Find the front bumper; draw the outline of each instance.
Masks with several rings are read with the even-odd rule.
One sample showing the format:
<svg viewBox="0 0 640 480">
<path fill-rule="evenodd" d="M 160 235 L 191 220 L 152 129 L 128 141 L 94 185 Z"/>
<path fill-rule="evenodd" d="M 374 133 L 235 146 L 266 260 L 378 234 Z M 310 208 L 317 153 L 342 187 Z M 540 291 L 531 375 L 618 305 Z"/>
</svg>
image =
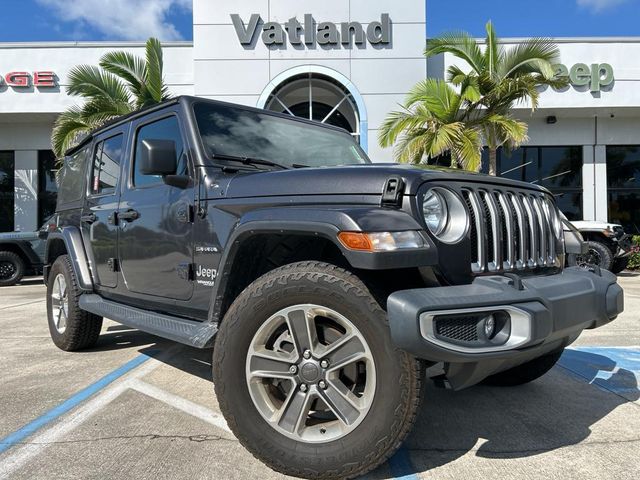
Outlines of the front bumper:
<svg viewBox="0 0 640 480">
<path fill-rule="evenodd" d="M 477 383 L 487 376 L 502 371 L 563 347 L 574 341 L 584 329 L 599 327 L 613 320 L 623 309 L 623 291 L 616 281 L 616 276 L 607 271 L 592 272 L 575 266 L 555 275 L 520 278 L 513 276 L 490 276 L 476 278 L 472 284 L 465 285 L 397 291 L 388 298 L 388 315 L 392 338 L 397 346 L 419 358 L 434 362 L 444 362 L 452 388 L 462 388 Z M 491 312 L 498 312 L 506 318 L 501 325 L 508 325 L 490 342 L 486 337 L 483 344 L 481 328 L 478 338 L 468 341 L 444 337 L 438 334 L 438 321 L 446 321 L 455 328 L 457 321 L 463 322 Z"/>
</svg>

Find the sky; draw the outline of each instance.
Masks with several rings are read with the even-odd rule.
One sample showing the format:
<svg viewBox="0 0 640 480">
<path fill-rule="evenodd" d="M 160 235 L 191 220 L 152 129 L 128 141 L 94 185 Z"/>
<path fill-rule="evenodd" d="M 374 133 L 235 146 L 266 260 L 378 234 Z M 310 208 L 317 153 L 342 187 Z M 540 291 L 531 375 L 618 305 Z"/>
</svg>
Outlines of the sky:
<svg viewBox="0 0 640 480">
<path fill-rule="evenodd" d="M 144 40 L 151 35 L 164 40 L 192 40 L 192 0 L 0 0 L 0 42 L 134 40 Z M 430 37 L 450 30 L 465 30 L 476 36 L 483 36 L 485 21 L 492 19 L 500 37 L 547 36 L 559 37 L 582 36 L 640 36 L 640 0 L 542 0 L 534 1 L 512 0 L 427 0 L 427 32 Z"/>
</svg>

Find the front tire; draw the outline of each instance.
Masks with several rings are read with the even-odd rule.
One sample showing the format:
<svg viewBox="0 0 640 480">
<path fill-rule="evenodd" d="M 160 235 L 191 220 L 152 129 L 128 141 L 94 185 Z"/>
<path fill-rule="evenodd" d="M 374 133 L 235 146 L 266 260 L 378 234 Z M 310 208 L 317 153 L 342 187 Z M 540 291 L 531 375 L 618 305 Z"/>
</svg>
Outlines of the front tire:
<svg viewBox="0 0 640 480">
<path fill-rule="evenodd" d="M 565 349 L 560 349 L 537 358 L 518 366 L 502 372 L 487 377 L 482 383 L 492 386 L 498 386 L 507 387 L 523 385 L 539 378 L 548 372 L 557 362 Z"/>
<path fill-rule="evenodd" d="M 25 272 L 25 264 L 22 258 L 14 252 L 8 251 L 0 251 L 0 286 L 11 286 L 17 284 L 22 279 Z"/>
<path fill-rule="evenodd" d="M 79 297 L 82 293 L 78 286 L 77 280 L 68 255 L 62 255 L 56 259 L 51 268 L 47 285 L 47 310 L 49 331 L 54 344 L 59 348 L 66 351 L 73 351 L 93 347 L 97 341 L 101 330 L 103 318 L 80 309 L 78 302 Z"/>
<path fill-rule="evenodd" d="M 607 246 L 602 243 L 594 241 L 588 241 L 587 243 L 588 249 L 586 254 L 572 254 L 568 256 L 568 264 L 571 266 L 579 266 L 587 269 L 589 266 L 594 265 L 606 270 L 611 270 L 613 262 L 613 256 L 611 251 Z"/>
<path fill-rule="evenodd" d="M 240 294 L 226 314 L 216 338 L 213 356 L 213 373 L 215 389 L 222 412 L 228 424 L 241 443 L 257 458 L 275 470 L 293 476 L 321 479 L 350 478 L 364 474 L 381 464 L 397 450 L 413 425 L 419 404 L 421 378 L 419 364 L 413 357 L 395 348 L 391 341 L 386 315 L 359 279 L 345 270 L 321 262 L 302 262 L 278 268 L 258 279 Z"/>
</svg>

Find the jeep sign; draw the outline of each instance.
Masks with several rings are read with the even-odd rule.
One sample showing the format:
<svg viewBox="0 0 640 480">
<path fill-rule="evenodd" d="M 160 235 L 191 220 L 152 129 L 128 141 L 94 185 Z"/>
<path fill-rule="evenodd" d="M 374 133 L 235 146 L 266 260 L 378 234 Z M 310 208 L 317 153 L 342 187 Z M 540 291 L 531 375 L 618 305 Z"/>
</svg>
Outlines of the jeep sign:
<svg viewBox="0 0 640 480">
<path fill-rule="evenodd" d="M 305 14 L 303 24 L 294 16 L 283 24 L 275 22 L 264 22 L 259 14 L 252 14 L 246 25 L 238 14 L 231 14 L 231 18 L 240 43 L 246 46 L 253 46 L 257 31 L 262 30 L 261 39 L 266 46 L 285 44 L 287 36 L 292 45 L 297 46 L 304 45 L 311 46 L 316 44 L 323 45 L 349 46 L 353 44 L 358 45 L 364 45 L 366 40 L 370 43 L 376 45 L 386 45 L 391 43 L 391 20 L 388 13 L 383 13 L 380 20 L 369 23 L 366 30 L 360 22 L 352 21 L 338 24 L 331 22 L 323 22 L 317 23 L 311 14 Z"/>
<path fill-rule="evenodd" d="M 593 64 L 589 67 L 586 63 L 578 63 L 569 68 L 562 64 L 554 65 L 556 76 L 563 78 L 568 78 L 571 85 L 580 87 L 589 85 L 589 89 L 593 93 L 601 92 L 601 87 L 605 87 L 611 85 L 614 80 L 614 74 L 612 66 L 607 63 Z"/>
</svg>

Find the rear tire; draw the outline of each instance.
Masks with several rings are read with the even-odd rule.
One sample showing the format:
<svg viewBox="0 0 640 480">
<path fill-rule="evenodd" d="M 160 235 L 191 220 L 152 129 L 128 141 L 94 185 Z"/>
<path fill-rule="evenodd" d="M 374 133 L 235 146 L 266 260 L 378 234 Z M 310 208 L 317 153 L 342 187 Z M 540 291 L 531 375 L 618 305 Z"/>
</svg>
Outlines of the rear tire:
<svg viewBox="0 0 640 480">
<path fill-rule="evenodd" d="M 83 310 L 79 308 L 78 301 L 79 297 L 82 293 L 78 286 L 77 280 L 68 255 L 62 255 L 56 259 L 51 268 L 47 285 L 47 310 L 49 331 L 54 344 L 59 348 L 66 351 L 73 351 L 93 347 L 97 341 L 101 330 L 103 318 Z"/>
<path fill-rule="evenodd" d="M 605 270 L 611 270 L 613 262 L 613 256 L 611 250 L 605 245 L 599 242 L 593 241 L 586 242 L 588 246 L 588 250 L 586 254 L 578 254 L 580 255 L 570 254 L 568 257 L 568 264 L 571 266 L 578 266 L 586 268 L 592 265 L 596 265 Z"/>
<path fill-rule="evenodd" d="M 22 258 L 16 253 L 9 251 L 0 251 L 0 286 L 11 286 L 16 284 L 23 278 L 25 271 L 25 264 Z"/>
<path fill-rule="evenodd" d="M 627 268 L 630 259 L 628 255 L 627 257 L 618 258 L 614 260 L 611 268 L 611 272 L 615 274 L 619 274 Z"/>
<path fill-rule="evenodd" d="M 486 385 L 494 386 L 509 387 L 522 385 L 538 379 L 549 371 L 557 362 L 565 349 L 561 349 L 542 356 L 523 364 L 505 371 L 487 377 L 482 383 Z"/>
<path fill-rule="evenodd" d="M 215 389 L 222 413 L 236 437 L 255 457 L 278 472 L 303 478 L 326 479 L 352 478 L 370 471 L 388 459 L 400 446 L 414 423 L 420 400 L 421 370 L 418 361 L 392 344 L 386 315 L 360 280 L 349 272 L 328 264 L 317 262 L 300 262 L 276 269 L 255 281 L 238 296 L 226 314 L 217 335 L 213 355 L 213 373 Z"/>
</svg>

